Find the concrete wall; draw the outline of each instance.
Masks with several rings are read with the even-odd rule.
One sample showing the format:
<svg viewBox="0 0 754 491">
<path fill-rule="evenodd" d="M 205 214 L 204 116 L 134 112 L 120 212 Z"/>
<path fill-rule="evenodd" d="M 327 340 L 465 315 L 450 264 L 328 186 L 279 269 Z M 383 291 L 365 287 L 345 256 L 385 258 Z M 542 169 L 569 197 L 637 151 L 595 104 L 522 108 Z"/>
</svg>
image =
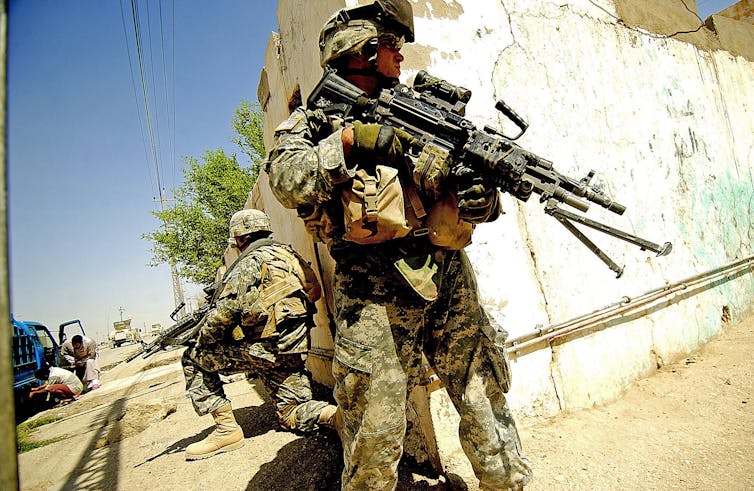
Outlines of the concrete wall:
<svg viewBox="0 0 754 491">
<path fill-rule="evenodd" d="M 660 258 L 597 232 L 585 232 L 626 270 L 620 280 L 552 218 L 543 214 L 539 202 L 522 203 L 504 195 L 505 216 L 495 222 L 478 227 L 468 251 L 478 275 L 482 297 L 492 316 L 514 336 L 529 332 L 538 324 L 546 325 L 592 311 L 613 302 L 752 254 L 752 226 L 754 139 L 754 63 L 714 46 L 702 49 L 695 43 L 624 25 L 630 2 L 521 0 L 413 0 L 417 43 L 405 46 L 404 81 L 410 81 L 419 68 L 474 91 L 466 115 L 477 123 L 507 127 L 493 109 L 495 99 L 504 99 L 531 124 L 520 145 L 554 162 L 560 172 L 579 178 L 594 168 L 614 198 L 629 207 L 623 217 L 592 207 L 586 215 L 659 243 L 673 241 L 673 254 Z M 509 398 L 517 415 L 539 417 L 608 401 L 618 396 L 631 382 L 694 350 L 721 331 L 722 306 L 729 306 L 734 322 L 751 313 L 754 285 L 750 275 L 745 275 L 656 312 L 592 334 L 557 342 L 513 360 L 514 386 Z M 320 76 L 316 43 L 321 25 L 336 8 L 357 2 L 281 0 L 278 6 L 279 33 L 271 35 L 258 93 L 266 111 L 266 145 L 271 141 L 272 129 L 287 116 L 289 103 L 298 85 L 304 100 Z M 262 175 L 249 203 L 272 214 L 275 233 L 314 260 L 314 248 L 294 212 L 280 208 Z M 332 347 L 322 303 L 314 343 L 321 356 L 310 362 L 321 379 L 327 377 L 327 353 Z M 666 9 L 658 2 L 637 2 L 645 12 L 653 4 L 660 13 Z M 332 265 L 325 257 L 322 265 L 326 284 Z"/>
</svg>

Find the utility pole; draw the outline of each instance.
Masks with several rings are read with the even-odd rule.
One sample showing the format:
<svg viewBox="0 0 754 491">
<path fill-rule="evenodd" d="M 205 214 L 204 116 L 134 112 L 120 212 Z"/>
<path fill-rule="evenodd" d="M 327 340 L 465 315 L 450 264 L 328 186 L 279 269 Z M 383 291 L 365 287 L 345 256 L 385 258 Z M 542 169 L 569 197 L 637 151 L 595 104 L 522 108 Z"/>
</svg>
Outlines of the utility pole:
<svg viewBox="0 0 754 491">
<path fill-rule="evenodd" d="M 177 269 L 174 263 L 170 260 L 170 268 L 172 281 L 172 285 L 174 297 L 174 306 L 177 307 L 183 303 L 184 303 L 184 296 L 180 278 L 177 272 Z M 160 188 L 159 190 L 160 194 L 160 200 L 161 211 L 165 211 L 167 199 L 165 196 L 164 189 Z M 166 231 L 169 231 L 169 226 L 166 220 L 163 224 Z M 185 306 L 179 311 L 181 318 L 185 313 Z"/>
</svg>

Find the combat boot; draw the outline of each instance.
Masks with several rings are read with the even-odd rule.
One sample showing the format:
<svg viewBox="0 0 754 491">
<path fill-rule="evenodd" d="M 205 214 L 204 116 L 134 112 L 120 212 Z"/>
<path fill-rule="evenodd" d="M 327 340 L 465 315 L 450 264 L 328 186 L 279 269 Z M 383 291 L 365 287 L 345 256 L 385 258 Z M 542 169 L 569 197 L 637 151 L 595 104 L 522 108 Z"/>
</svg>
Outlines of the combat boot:
<svg viewBox="0 0 754 491">
<path fill-rule="evenodd" d="M 318 424 L 323 427 L 334 429 L 342 440 L 342 432 L 344 421 L 342 412 L 338 406 L 332 405 L 327 405 L 321 412 L 318 419 Z"/>
<path fill-rule="evenodd" d="M 211 413 L 216 424 L 215 430 L 206 438 L 199 442 L 193 443 L 186 448 L 185 455 L 186 460 L 197 460 L 210 457 L 219 453 L 231 451 L 239 448 L 244 445 L 244 437 L 243 432 L 235 420 L 231 405 L 228 404 Z"/>
</svg>

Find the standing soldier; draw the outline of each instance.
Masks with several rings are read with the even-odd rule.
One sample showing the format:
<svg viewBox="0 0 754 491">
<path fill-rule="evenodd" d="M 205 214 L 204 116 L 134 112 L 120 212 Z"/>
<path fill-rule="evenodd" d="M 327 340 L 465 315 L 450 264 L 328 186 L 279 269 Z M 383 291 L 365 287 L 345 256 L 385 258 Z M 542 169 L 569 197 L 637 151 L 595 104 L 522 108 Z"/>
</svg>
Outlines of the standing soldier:
<svg viewBox="0 0 754 491">
<path fill-rule="evenodd" d="M 284 429 L 311 432 L 322 426 L 334 428 L 336 407 L 323 401 L 313 400 L 309 373 L 305 369 L 303 355 L 307 353 L 309 345 L 309 330 L 313 325 L 314 302 L 320 297 L 320 287 L 311 268 L 291 247 L 273 240 L 269 217 L 261 211 L 248 209 L 235 213 L 230 222 L 230 238 L 241 253 L 225 274 L 214 306 L 208 313 L 195 345 L 186 350 L 182 359 L 187 391 L 198 415 L 212 414 L 217 427 L 206 439 L 188 446 L 185 455 L 187 460 L 202 459 L 243 446 L 243 433 L 234 418 L 230 401 L 225 397 L 220 375 L 245 372 L 251 377 L 260 377 L 276 406 L 279 423 Z"/>
<path fill-rule="evenodd" d="M 496 219 L 501 211 L 495 184 L 473 177 L 460 181 L 454 189 L 437 193 L 429 178 L 447 171 L 451 163 L 435 155 L 415 157 L 406 153 L 409 136 L 391 127 L 345 119 L 300 107 L 275 129 L 275 140 L 266 167 L 273 193 L 284 206 L 296 209 L 315 239 L 325 241 L 336 264 L 334 283 L 336 334 L 333 367 L 335 398 L 345 420 L 341 436 L 344 449 L 343 489 L 394 489 L 397 481 L 397 468 L 404 446 L 406 394 L 420 381 L 422 351 L 446 388 L 461 417 L 459 432 L 462 445 L 484 490 L 519 489 L 531 479 L 531 469 L 523 454 L 517 430 L 505 398 L 511 380 L 502 345 L 505 333 L 495 331 L 479 301 L 475 276 L 463 248 L 470 243 L 474 225 Z M 412 7 L 408 0 L 378 0 L 372 4 L 340 10 L 324 25 L 319 41 L 322 67 L 328 67 L 372 97 L 397 83 L 400 71 L 402 43 L 414 40 Z M 427 169 L 409 176 L 404 172 L 408 158 L 415 169 Z"/>
</svg>

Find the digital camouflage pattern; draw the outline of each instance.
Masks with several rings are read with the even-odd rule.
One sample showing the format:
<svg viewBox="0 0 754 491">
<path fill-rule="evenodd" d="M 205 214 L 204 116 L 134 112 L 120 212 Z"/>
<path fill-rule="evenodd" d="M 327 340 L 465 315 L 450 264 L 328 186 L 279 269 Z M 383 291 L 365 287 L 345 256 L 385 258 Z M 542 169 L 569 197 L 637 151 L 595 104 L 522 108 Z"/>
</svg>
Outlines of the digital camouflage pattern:
<svg viewBox="0 0 754 491">
<path fill-rule="evenodd" d="M 518 489 L 531 479 L 531 469 L 522 452 L 519 437 L 504 395 L 509 383 L 509 372 L 499 340 L 503 333 L 496 333 L 479 302 L 475 277 L 465 252 L 442 250 L 421 237 L 409 237 L 372 245 L 360 245 L 342 240 L 336 233 L 329 244 L 336 266 L 334 285 L 336 340 L 333 373 L 337 383 L 333 392 L 346 420 L 342 435 L 344 454 L 343 489 L 394 489 L 397 478 L 397 466 L 402 453 L 406 423 L 405 406 L 408 391 L 419 381 L 422 351 L 446 387 L 461 418 L 459 432 L 463 446 L 483 489 Z M 353 177 L 354 166 L 345 164 L 339 128 L 330 135 L 313 115 L 299 108 L 276 131 L 276 137 L 266 168 L 273 193 L 284 206 L 297 209 L 303 218 L 339 200 L 339 186 Z"/>
<path fill-rule="evenodd" d="M 496 334 L 478 301 L 475 280 L 466 255 L 463 251 L 438 251 L 431 255 L 437 270 L 438 297 L 433 302 L 426 302 L 402 283 L 390 267 L 392 256 L 370 250 L 361 260 L 346 258 L 338 263 L 334 290 L 338 333 L 333 370 L 336 380 L 334 395 L 344 414 L 345 424 L 343 431 L 345 469 L 343 480 L 345 489 L 362 489 L 368 482 L 372 488 L 392 489 L 397 481 L 396 467 L 401 454 L 406 422 L 405 413 L 406 396 L 420 380 L 422 351 L 446 388 L 461 417 L 459 436 L 483 489 L 514 489 L 528 481 L 532 472 L 522 453 L 519 437 L 504 396 L 509 384 L 509 371 L 502 351 L 495 343 Z"/>
<path fill-rule="evenodd" d="M 266 213 L 255 209 L 244 209 L 234 213 L 230 220 L 229 227 L 230 237 L 233 238 L 261 231 L 272 232 L 270 220 Z"/>
<path fill-rule="evenodd" d="M 220 343 L 198 349 L 194 347 L 187 349 L 184 353 L 182 362 L 186 383 L 186 388 L 197 414 L 202 415 L 208 414 L 231 402 L 225 396 L 220 374 L 246 373 L 249 379 L 258 378 L 263 382 L 275 405 L 279 423 L 284 428 L 307 432 L 315 431 L 319 428 L 318 421 L 320 413 L 329 404 L 323 401 L 313 400 L 310 377 L 304 366 L 304 362 L 300 354 L 275 355 L 275 341 L 244 342 L 237 343 Z"/>
<path fill-rule="evenodd" d="M 201 342 L 208 345 L 230 338 L 238 339 L 242 337 L 253 339 L 274 335 L 278 338 L 277 348 L 279 353 L 306 353 L 308 349 L 307 329 L 314 324 L 303 322 L 283 322 L 287 319 L 305 319 L 315 312 L 313 303 L 320 295 L 316 277 L 308 264 L 299 258 L 291 247 L 276 242 L 274 245 L 264 245 L 238 260 L 223 286 L 214 309 L 210 311 L 199 335 Z M 281 282 L 292 281 L 295 291 L 278 300 L 272 308 L 264 302 L 265 294 L 276 288 Z M 269 322 L 271 329 L 265 329 Z"/>
<path fill-rule="evenodd" d="M 280 424 L 285 428 L 311 432 L 318 428 L 317 422 L 320 412 L 329 403 L 312 399 L 310 376 L 305 369 L 302 354 L 308 351 L 308 331 L 313 325 L 311 314 L 314 308 L 310 300 L 319 296 L 319 284 L 311 285 L 315 277 L 308 264 L 299 258 L 289 246 L 277 243 L 262 245 L 239 259 L 225 283 L 214 308 L 210 312 L 195 345 L 186 350 L 182 359 L 187 391 L 198 415 L 208 414 L 228 403 L 219 374 L 246 373 L 249 378 L 260 378 L 275 403 Z M 262 301 L 267 291 L 284 280 L 296 285 L 286 296 L 269 306 Z"/>
</svg>

